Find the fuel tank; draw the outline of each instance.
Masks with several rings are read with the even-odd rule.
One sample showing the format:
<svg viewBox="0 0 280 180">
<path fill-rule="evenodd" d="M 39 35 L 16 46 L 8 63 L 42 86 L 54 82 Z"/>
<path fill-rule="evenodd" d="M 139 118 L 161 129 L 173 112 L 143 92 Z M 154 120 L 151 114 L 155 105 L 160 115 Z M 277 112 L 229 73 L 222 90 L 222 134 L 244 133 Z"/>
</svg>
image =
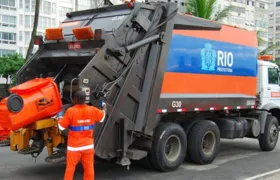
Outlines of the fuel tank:
<svg viewBox="0 0 280 180">
<path fill-rule="evenodd" d="M 58 89 L 56 84 L 52 78 L 36 78 L 21 84 L 10 89 L 11 94 L 0 102 L 0 123 L 2 127 L 7 128 L 14 130 L 25 127 L 28 125 L 33 123 L 38 120 L 45 118 L 50 117 L 58 113 L 61 109 L 62 103 Z"/>
</svg>

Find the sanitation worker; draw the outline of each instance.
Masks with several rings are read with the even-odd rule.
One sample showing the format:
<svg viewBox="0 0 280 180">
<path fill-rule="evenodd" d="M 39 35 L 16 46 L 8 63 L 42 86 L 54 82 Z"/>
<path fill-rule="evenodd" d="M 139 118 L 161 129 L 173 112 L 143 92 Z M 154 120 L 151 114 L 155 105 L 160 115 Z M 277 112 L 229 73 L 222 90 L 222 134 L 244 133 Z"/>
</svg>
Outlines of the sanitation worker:
<svg viewBox="0 0 280 180">
<path fill-rule="evenodd" d="M 102 103 L 103 110 L 99 110 L 98 108 L 91 106 L 85 105 L 86 95 L 83 91 L 79 90 L 75 94 L 73 99 L 74 101 L 74 106 L 70 108 L 65 112 L 64 116 L 57 119 L 60 119 L 58 123 L 59 129 L 63 131 L 68 127 L 68 136 L 66 166 L 66 171 L 64 176 L 64 180 L 72 180 L 73 178 L 77 163 L 81 160 L 83 166 L 84 172 L 84 180 L 94 180 L 94 140 L 93 136 L 95 123 L 104 121 L 106 109 L 106 104 Z"/>
</svg>

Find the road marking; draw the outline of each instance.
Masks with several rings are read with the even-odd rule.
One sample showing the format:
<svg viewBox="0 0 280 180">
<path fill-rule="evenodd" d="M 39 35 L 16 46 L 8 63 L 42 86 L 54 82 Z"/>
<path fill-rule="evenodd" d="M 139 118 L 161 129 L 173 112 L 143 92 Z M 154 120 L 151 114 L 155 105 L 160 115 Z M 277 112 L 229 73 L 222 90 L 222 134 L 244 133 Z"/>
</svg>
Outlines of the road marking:
<svg viewBox="0 0 280 180">
<path fill-rule="evenodd" d="M 214 169 L 218 167 L 219 167 L 219 165 L 232 161 L 247 158 L 249 158 L 253 156 L 259 155 L 261 153 L 247 153 L 249 154 L 241 155 L 237 155 L 229 157 L 228 156 L 218 157 L 216 159 L 213 163 L 206 165 L 199 165 L 189 164 L 189 163 L 181 165 L 181 169 L 182 168 L 186 170 L 204 171 Z"/>
<path fill-rule="evenodd" d="M 244 179 L 245 180 L 252 180 L 262 177 L 273 174 L 279 172 L 280 172 L 280 168 L 278 169 L 264 173 L 251 177 Z"/>
<path fill-rule="evenodd" d="M 227 162 L 236 160 L 240 159 L 249 158 L 253 156 L 259 155 L 261 153 L 247 153 L 249 154 L 241 155 L 237 155 L 230 157 L 224 157 L 224 159 L 218 159 L 216 160 L 218 161 L 213 163 L 219 165 L 222 164 L 227 163 Z"/>
<path fill-rule="evenodd" d="M 201 171 L 204 171 L 214 169 L 218 167 L 219 166 L 211 164 L 205 165 L 201 165 L 189 164 L 190 163 L 182 165 L 181 164 L 181 168 L 183 168 L 185 170 Z"/>
</svg>

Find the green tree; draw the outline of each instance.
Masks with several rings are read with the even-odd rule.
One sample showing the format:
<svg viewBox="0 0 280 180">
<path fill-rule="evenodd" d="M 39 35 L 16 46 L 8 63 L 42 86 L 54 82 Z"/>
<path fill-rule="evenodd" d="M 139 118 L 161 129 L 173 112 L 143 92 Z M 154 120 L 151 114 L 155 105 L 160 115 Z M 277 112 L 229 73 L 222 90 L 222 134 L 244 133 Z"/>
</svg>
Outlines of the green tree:
<svg viewBox="0 0 280 180">
<path fill-rule="evenodd" d="M 12 78 L 13 83 L 15 83 L 15 76 L 17 71 L 21 68 L 24 63 L 24 58 L 19 54 L 10 54 L 0 57 L 0 75 L 1 73 L 4 77 L 8 77 L 10 75 Z"/>
<path fill-rule="evenodd" d="M 187 3 L 187 12 L 192 13 L 192 15 L 206 19 L 217 21 L 221 21 L 222 20 L 229 15 L 230 10 L 231 12 L 232 6 L 229 6 L 221 10 L 217 10 L 217 0 L 187 0 L 186 5 Z"/>
</svg>

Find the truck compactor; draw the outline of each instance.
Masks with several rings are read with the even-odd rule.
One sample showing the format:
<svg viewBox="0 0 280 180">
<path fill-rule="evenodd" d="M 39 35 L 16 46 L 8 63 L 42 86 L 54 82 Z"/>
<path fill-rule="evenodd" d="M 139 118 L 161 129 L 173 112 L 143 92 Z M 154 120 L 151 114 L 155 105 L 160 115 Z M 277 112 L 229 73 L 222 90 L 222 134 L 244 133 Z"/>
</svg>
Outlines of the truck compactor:
<svg viewBox="0 0 280 180">
<path fill-rule="evenodd" d="M 162 171 L 175 171 L 186 159 L 198 164 L 207 164 L 212 162 L 219 152 L 220 138 L 234 139 L 248 137 L 257 139 L 263 151 L 273 151 L 278 139 L 279 106 L 262 99 L 262 86 L 268 84 L 268 74 L 263 71 L 258 71 L 259 67 L 266 68 L 272 67 L 273 75 L 278 77 L 278 68 L 267 62 L 258 65 L 258 53 L 256 33 L 177 13 L 177 5 L 173 3 L 153 2 L 149 3 L 132 3 L 68 13 L 66 19 L 59 28 L 47 28 L 45 37 L 37 36 L 36 41 L 40 49 L 31 57 L 17 73 L 17 86 L 11 89 L 12 94 L 0 103 L 0 123 L 6 128 L 10 128 L 10 149 L 21 154 L 30 154 L 36 157 L 47 146 L 48 153 L 47 162 L 57 163 L 65 160 L 67 141 L 67 133 L 60 132 L 57 127 L 57 121 L 53 116 L 61 110 L 72 106 L 72 98 L 75 91 L 80 88 L 87 93 L 87 104 L 97 106 L 104 100 L 108 107 L 105 122 L 95 125 L 95 152 L 96 158 L 115 161 L 120 165 L 129 166 L 132 160 L 147 159 L 155 169 Z"/>
</svg>

